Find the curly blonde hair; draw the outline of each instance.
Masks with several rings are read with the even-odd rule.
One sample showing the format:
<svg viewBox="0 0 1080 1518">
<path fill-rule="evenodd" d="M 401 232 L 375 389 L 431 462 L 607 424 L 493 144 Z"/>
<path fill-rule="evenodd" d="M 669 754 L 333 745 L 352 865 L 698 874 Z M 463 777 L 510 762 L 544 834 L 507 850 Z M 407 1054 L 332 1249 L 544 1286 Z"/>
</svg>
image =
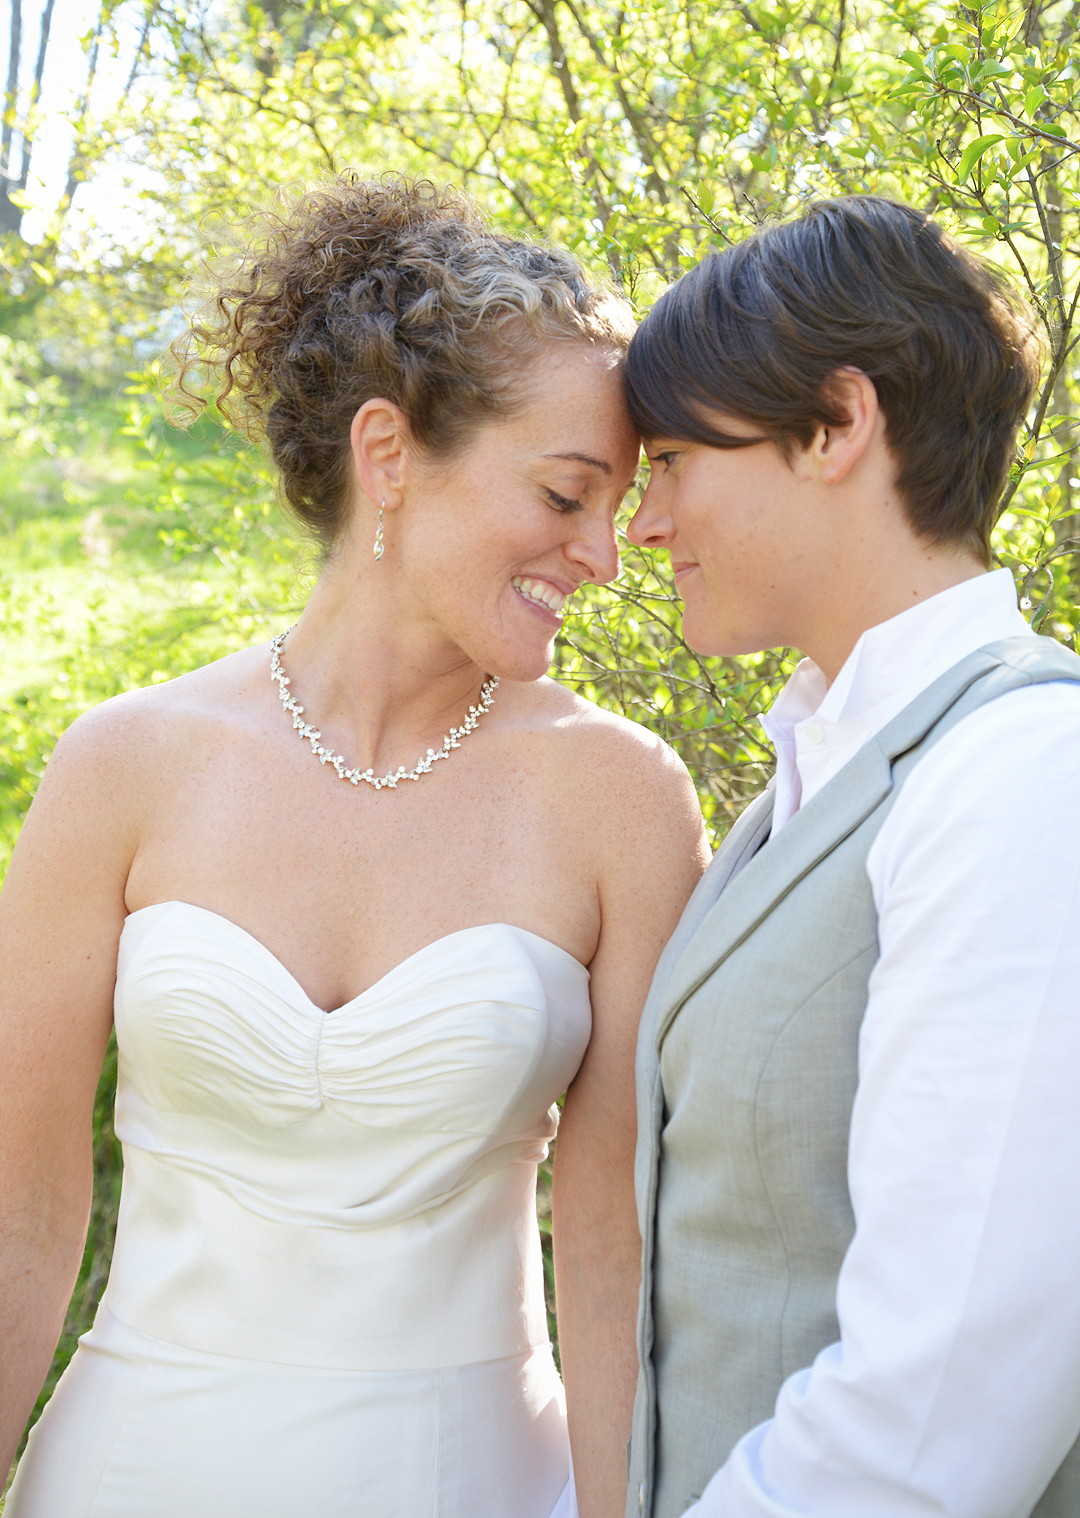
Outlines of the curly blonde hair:
<svg viewBox="0 0 1080 1518">
<path fill-rule="evenodd" d="M 490 231 L 471 202 L 457 190 L 391 173 L 369 179 L 349 171 L 294 198 L 284 211 L 263 214 L 253 244 L 213 273 L 208 296 L 172 349 L 178 368 L 170 390 L 173 416 L 188 422 L 205 406 L 204 382 L 227 420 L 250 438 L 267 440 L 290 507 L 326 546 L 333 543 L 347 516 L 350 420 L 367 399 L 385 397 L 405 411 L 414 442 L 434 455 L 452 455 L 482 421 L 511 414 L 525 397 L 529 364 L 550 341 L 576 341 L 625 351 L 634 328 L 628 305 L 607 287 L 590 282 L 572 253 Z"/>
</svg>

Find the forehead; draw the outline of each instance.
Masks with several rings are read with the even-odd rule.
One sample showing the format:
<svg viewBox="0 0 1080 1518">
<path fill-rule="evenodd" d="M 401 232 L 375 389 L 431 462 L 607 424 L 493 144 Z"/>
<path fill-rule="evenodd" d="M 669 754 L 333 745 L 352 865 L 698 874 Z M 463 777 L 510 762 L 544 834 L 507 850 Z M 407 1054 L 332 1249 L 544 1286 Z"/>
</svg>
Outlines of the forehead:
<svg viewBox="0 0 1080 1518">
<path fill-rule="evenodd" d="M 628 420 L 623 374 L 624 356 L 613 348 L 579 342 L 561 342 L 545 345 L 518 376 L 525 399 L 549 407 L 564 395 L 614 407 Z"/>
<path fill-rule="evenodd" d="M 541 351 L 525 376 L 523 404 L 507 420 L 507 432 L 540 456 L 590 468 L 602 463 L 609 466 L 609 472 L 623 474 L 635 463 L 641 446 L 626 405 L 620 353 L 583 344 L 558 344 Z"/>
</svg>

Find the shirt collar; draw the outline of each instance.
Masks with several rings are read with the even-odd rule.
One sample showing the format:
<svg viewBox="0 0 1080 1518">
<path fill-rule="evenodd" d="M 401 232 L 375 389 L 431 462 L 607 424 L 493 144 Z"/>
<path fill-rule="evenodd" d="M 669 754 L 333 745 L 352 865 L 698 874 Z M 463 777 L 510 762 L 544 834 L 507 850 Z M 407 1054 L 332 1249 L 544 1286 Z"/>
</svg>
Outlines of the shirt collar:
<svg viewBox="0 0 1080 1518">
<path fill-rule="evenodd" d="M 821 669 L 809 658 L 801 661 L 770 711 L 759 719 L 777 752 L 772 835 L 835 776 L 861 747 L 936 679 L 973 651 L 998 639 L 1032 632 L 1018 610 L 1011 572 L 1004 569 L 967 580 L 870 629 L 861 636 L 830 688 Z"/>
<path fill-rule="evenodd" d="M 991 641 L 1032 631 L 1018 610 L 1014 580 L 1009 570 L 1001 569 L 966 580 L 863 632 L 831 686 L 812 658 L 802 659 L 770 710 L 759 719 L 775 747 L 792 742 L 795 726 L 813 715 L 828 724 L 861 724 L 883 712 L 882 722 L 868 729 L 867 738 L 957 662 Z"/>
</svg>

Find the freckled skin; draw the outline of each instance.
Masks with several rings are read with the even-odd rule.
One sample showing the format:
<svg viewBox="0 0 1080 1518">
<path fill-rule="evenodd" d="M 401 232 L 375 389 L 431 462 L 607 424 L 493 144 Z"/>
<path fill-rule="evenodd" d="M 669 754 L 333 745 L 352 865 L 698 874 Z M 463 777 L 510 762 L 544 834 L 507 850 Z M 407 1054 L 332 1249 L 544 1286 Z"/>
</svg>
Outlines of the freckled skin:
<svg viewBox="0 0 1080 1518">
<path fill-rule="evenodd" d="M 395 562 L 414 595 L 412 609 L 485 668 L 515 680 L 537 679 L 550 665 L 559 622 L 523 600 L 512 584 L 514 577 L 533 577 L 568 595 L 585 581 L 605 582 L 619 573 L 613 515 L 636 474 L 640 446 L 625 411 L 620 374 L 608 354 L 575 347 L 552 355 L 533 384 L 534 400 L 517 415 L 481 429 L 464 456 L 412 466 L 411 475 L 423 505 L 393 523 Z M 576 459 L 552 456 L 574 452 L 609 464 L 610 474 Z"/>
<path fill-rule="evenodd" d="M 778 446 L 745 420 L 714 412 L 709 418 L 728 434 L 757 439 L 751 446 L 728 450 L 661 436 L 644 440 L 652 471 L 648 486 L 626 533 L 631 542 L 669 550 L 684 608 L 683 632 L 691 646 L 707 655 L 739 655 L 766 649 L 793 648 L 811 656 L 831 681 L 863 632 L 914 603 L 986 570 L 974 553 L 963 544 L 937 544 L 915 535 L 895 483 L 896 466 L 885 440 L 885 423 L 872 382 L 857 369 L 841 369 L 833 377 L 833 389 L 850 421 L 836 427 L 820 424 L 808 447 L 795 446 L 788 461 Z"/>
<path fill-rule="evenodd" d="M 617 573 L 614 513 L 636 471 L 639 446 L 626 412 L 614 354 L 561 343 L 535 361 L 530 395 L 517 415 L 479 430 L 452 461 L 418 457 L 401 411 L 377 397 L 359 410 L 349 433 L 353 512 L 283 653 L 292 692 L 331 750 L 376 773 L 410 765 L 460 720 L 489 672 L 502 677 L 493 707 L 461 748 L 413 785 L 377 792 L 345 783 L 296 736 L 270 681 L 268 644 L 91 711 L 57 744 L 20 839 L 0 903 L 0 956 L 9 969 L 0 988 L 0 1168 L 8 1228 L 0 1254 L 0 1454 L 7 1465 L 49 1363 L 81 1256 L 88 1206 L 90 1112 L 111 1021 L 119 938 L 126 912 L 175 899 L 219 913 L 261 941 L 322 1009 L 338 1008 L 426 944 L 460 929 L 498 921 L 521 927 L 560 946 L 590 968 L 592 1040 L 566 1099 L 559 1146 L 557 1222 L 561 1341 L 584 1513 L 621 1512 L 635 1367 L 633 1330 L 640 1253 L 633 1202 L 633 1058 L 638 1018 L 657 958 L 706 862 L 704 829 L 689 775 L 661 741 L 546 678 L 559 617 L 522 597 L 513 580 L 527 576 L 564 592 Z M 375 562 L 371 547 L 384 498 L 385 554 Z"/>
<path fill-rule="evenodd" d="M 664 439 L 649 440 L 646 449 L 652 465 L 650 480 L 628 535 L 634 540 L 652 540 L 660 534 L 671 554 L 678 590 L 684 602 L 684 634 L 695 649 L 707 654 L 736 654 L 787 644 L 789 631 L 799 624 L 802 587 L 820 558 L 835 558 L 830 542 L 815 542 L 814 531 L 821 524 L 814 512 L 813 482 L 799 454 L 788 464 L 775 444 L 766 439 L 743 449 L 726 450 Z M 725 419 L 725 428 L 739 435 L 756 437 L 755 428 Z"/>
</svg>

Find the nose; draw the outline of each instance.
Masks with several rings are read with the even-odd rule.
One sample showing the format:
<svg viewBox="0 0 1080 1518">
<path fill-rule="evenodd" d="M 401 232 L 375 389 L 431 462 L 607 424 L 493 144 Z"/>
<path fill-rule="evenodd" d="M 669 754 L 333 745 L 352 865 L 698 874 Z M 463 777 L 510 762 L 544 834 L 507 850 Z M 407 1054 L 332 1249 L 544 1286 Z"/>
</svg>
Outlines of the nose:
<svg viewBox="0 0 1080 1518">
<path fill-rule="evenodd" d="M 585 569 L 587 580 L 597 584 L 605 584 L 617 578 L 621 567 L 615 528 L 614 513 L 584 513 L 575 521 L 579 529 L 566 549 L 567 555 Z"/>
<path fill-rule="evenodd" d="M 639 506 L 627 525 L 626 538 L 636 546 L 653 548 L 669 546 L 675 531 L 669 513 L 663 505 L 656 487 L 656 476 L 654 472 L 642 496 Z"/>
</svg>

